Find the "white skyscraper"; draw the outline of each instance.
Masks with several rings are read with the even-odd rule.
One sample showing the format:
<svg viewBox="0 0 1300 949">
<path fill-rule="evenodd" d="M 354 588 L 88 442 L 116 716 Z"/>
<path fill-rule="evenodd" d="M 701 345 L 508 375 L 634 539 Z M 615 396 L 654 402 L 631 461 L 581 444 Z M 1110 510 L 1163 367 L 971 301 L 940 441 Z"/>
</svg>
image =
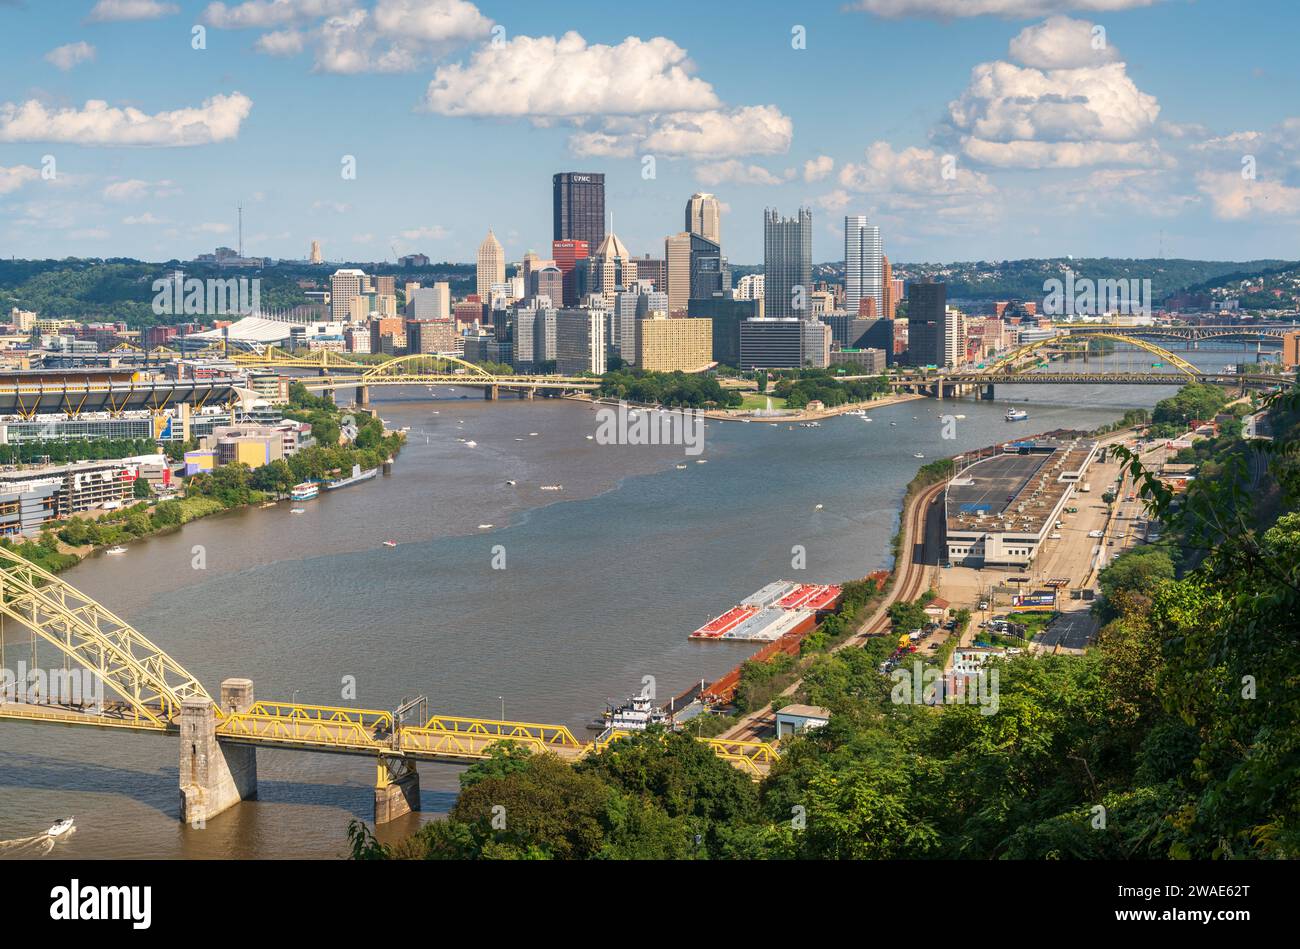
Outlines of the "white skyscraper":
<svg viewBox="0 0 1300 949">
<path fill-rule="evenodd" d="M 487 235 L 479 247 L 477 258 L 476 291 L 482 302 L 490 301 L 492 286 L 505 283 L 505 257 L 503 248 L 490 228 Z"/>
<path fill-rule="evenodd" d="M 883 245 L 878 226 L 868 224 L 866 215 L 850 215 L 845 217 L 844 226 L 845 252 L 845 308 L 851 316 L 859 315 L 861 299 L 870 298 L 875 301 L 875 316 L 884 316 Z"/>
</svg>

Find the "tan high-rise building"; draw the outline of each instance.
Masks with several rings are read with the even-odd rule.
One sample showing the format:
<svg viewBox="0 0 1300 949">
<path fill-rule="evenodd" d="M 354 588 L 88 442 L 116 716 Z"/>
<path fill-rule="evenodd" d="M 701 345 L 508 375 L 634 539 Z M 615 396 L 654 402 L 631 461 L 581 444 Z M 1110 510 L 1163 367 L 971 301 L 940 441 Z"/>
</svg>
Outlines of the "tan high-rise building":
<svg viewBox="0 0 1300 949">
<path fill-rule="evenodd" d="M 602 296 L 607 307 L 613 307 L 616 293 L 633 287 L 637 280 L 637 265 L 631 258 L 626 247 L 612 231 L 605 236 L 593 258 L 588 261 L 590 283 L 587 289 L 589 293 L 596 293 Z"/>
<path fill-rule="evenodd" d="M 709 193 L 695 193 L 688 201 L 685 214 L 685 232 L 697 234 L 720 245 L 720 204 L 714 195 Z"/>
<path fill-rule="evenodd" d="M 675 371 L 692 372 L 702 369 L 712 363 L 712 340 L 713 324 L 711 319 L 686 318 L 674 319 L 655 317 L 636 321 L 636 365 L 648 371 L 671 372 Z"/>
<path fill-rule="evenodd" d="M 488 234 L 478 248 L 476 289 L 480 300 L 487 301 L 491 299 L 491 286 L 505 284 L 505 258 L 503 248 L 490 228 Z"/>
<path fill-rule="evenodd" d="M 380 275 L 374 277 L 374 282 L 375 292 L 380 295 L 396 296 L 396 277 L 391 275 Z"/>
<path fill-rule="evenodd" d="M 882 255 L 883 305 L 881 316 L 887 319 L 894 319 L 896 310 L 897 300 L 894 294 L 894 284 L 892 276 L 892 266 L 887 255 Z"/>
<path fill-rule="evenodd" d="M 665 241 L 666 283 L 670 316 L 683 315 L 687 312 L 690 293 L 691 265 L 691 236 L 688 231 L 667 237 Z"/>
<path fill-rule="evenodd" d="M 1287 368 L 1300 366 L 1300 332 L 1290 332 L 1283 334 L 1282 367 Z"/>
<path fill-rule="evenodd" d="M 334 322 L 344 322 L 350 318 L 352 300 L 361 293 L 366 276 L 363 271 L 355 269 L 339 269 L 331 277 L 331 317 Z"/>
<path fill-rule="evenodd" d="M 320 264 L 323 262 L 319 240 L 312 240 L 311 244 L 309 262 L 312 264 Z"/>
</svg>

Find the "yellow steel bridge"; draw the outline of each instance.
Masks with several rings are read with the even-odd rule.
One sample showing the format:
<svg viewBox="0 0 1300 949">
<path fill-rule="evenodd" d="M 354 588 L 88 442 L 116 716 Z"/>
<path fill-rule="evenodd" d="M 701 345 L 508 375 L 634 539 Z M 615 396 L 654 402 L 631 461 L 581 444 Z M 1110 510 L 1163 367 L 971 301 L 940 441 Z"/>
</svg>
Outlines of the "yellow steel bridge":
<svg viewBox="0 0 1300 949">
<path fill-rule="evenodd" d="M 580 742 L 565 725 L 434 714 L 409 723 L 387 710 L 325 706 L 251 699 L 251 681 L 229 679 L 215 702 L 197 678 L 136 629 L 89 596 L 10 550 L 0 547 L 0 668 L 11 668 L 18 654 L 35 656 L 38 645 L 57 650 L 66 670 L 89 670 L 103 686 L 104 696 L 74 703 L 52 693 L 0 695 L 0 719 L 180 735 L 183 744 L 190 740 L 182 725 L 196 710 L 211 722 L 212 737 L 223 746 L 273 747 L 373 757 L 378 763 L 378 790 L 386 789 L 390 780 L 412 776 L 415 761 L 469 763 L 492 756 L 494 746 L 506 745 L 555 754 L 569 762 L 603 750 L 627 733 L 609 731 L 593 742 Z M 757 778 L 767 773 L 779 753 L 772 743 L 701 739 L 716 755 Z M 247 702 L 227 697 L 241 694 L 229 684 L 246 685 Z M 13 644 L 25 633 L 30 637 L 31 650 Z"/>
</svg>

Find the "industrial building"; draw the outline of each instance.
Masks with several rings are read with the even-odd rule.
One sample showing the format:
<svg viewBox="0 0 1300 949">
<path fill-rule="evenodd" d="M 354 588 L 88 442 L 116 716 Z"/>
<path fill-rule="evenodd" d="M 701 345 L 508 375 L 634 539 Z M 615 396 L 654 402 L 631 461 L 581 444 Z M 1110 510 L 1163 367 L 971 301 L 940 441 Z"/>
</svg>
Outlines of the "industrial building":
<svg viewBox="0 0 1300 949">
<path fill-rule="evenodd" d="M 955 565 L 1026 567 L 1032 563 L 1042 544 L 1054 530 L 1060 516 L 1099 450 L 1096 441 L 1040 440 L 1005 444 L 1001 453 L 969 465 L 948 483 L 944 494 L 947 559 Z"/>
</svg>

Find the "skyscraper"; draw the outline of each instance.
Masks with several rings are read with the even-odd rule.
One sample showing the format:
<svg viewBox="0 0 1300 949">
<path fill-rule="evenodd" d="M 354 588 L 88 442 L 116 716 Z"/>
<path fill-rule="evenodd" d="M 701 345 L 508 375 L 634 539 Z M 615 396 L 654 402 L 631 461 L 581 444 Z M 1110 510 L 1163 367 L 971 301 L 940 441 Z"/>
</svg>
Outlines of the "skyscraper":
<svg viewBox="0 0 1300 949">
<path fill-rule="evenodd" d="M 319 240 L 312 240 L 310 248 L 310 264 L 319 264 L 323 262 Z"/>
<path fill-rule="evenodd" d="M 801 207 L 796 218 L 781 218 L 775 209 L 765 209 L 764 224 L 765 297 L 765 315 L 767 319 L 795 318 L 812 319 L 811 299 L 812 211 Z M 796 299 L 796 287 L 801 288 Z"/>
<path fill-rule="evenodd" d="M 579 293 L 576 280 L 576 269 L 577 261 L 587 258 L 589 253 L 589 246 L 586 241 L 576 240 L 554 240 L 552 244 L 552 258 L 562 275 L 563 291 L 563 300 L 553 300 L 554 305 L 558 308 L 562 306 L 573 306 L 577 304 Z"/>
<path fill-rule="evenodd" d="M 715 241 L 696 234 L 690 234 L 690 298 L 708 298 L 718 294 L 731 292 L 730 272 L 727 259 L 721 255 L 720 245 Z"/>
<path fill-rule="evenodd" d="M 488 234 L 478 248 L 476 282 L 476 291 L 481 301 L 488 303 L 491 299 L 491 289 L 494 285 L 505 284 L 505 260 L 503 247 L 495 237 L 490 228 Z"/>
<path fill-rule="evenodd" d="M 941 283 L 910 282 L 907 287 L 908 313 L 908 364 L 921 366 L 932 365 L 943 367 L 946 362 L 946 285 Z"/>
<path fill-rule="evenodd" d="M 630 288 L 636 283 L 637 277 L 636 265 L 624 245 L 612 231 L 604 239 L 588 262 L 588 280 L 583 292 L 602 294 L 606 307 L 612 307 L 615 295 L 618 291 Z"/>
<path fill-rule="evenodd" d="M 709 193 L 695 193 L 688 201 L 685 212 L 685 231 L 698 235 L 720 245 L 720 204 L 714 195 Z"/>
<path fill-rule="evenodd" d="M 331 277 L 331 319 L 336 322 L 347 322 L 350 318 L 352 300 L 360 294 L 363 282 L 366 276 L 363 271 L 355 269 L 339 269 Z"/>
<path fill-rule="evenodd" d="M 687 311 L 691 285 L 691 233 L 682 232 L 665 238 L 666 290 L 668 296 L 670 315 L 680 315 Z"/>
<path fill-rule="evenodd" d="M 875 316 L 885 315 L 885 301 L 883 285 L 883 251 L 879 227 L 868 223 L 866 215 L 847 215 L 844 222 L 845 260 L 845 308 L 850 315 L 857 315 L 863 312 L 860 308 L 861 301 L 868 298 L 874 301 Z"/>
<path fill-rule="evenodd" d="M 605 196 L 604 173 L 574 173 L 556 173 L 553 178 L 553 241 L 584 241 L 592 248 L 598 247 L 605 237 Z"/>
</svg>

